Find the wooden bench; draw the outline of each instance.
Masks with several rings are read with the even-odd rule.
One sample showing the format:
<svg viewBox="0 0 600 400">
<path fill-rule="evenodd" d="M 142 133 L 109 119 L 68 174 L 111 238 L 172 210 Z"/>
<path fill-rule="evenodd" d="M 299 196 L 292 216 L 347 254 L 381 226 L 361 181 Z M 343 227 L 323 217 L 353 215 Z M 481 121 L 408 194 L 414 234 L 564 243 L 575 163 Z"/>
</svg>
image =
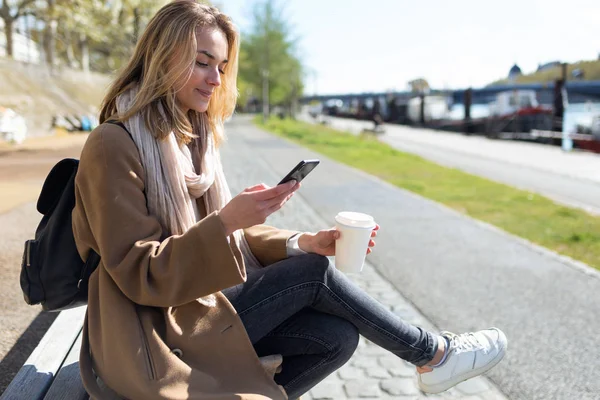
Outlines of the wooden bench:
<svg viewBox="0 0 600 400">
<path fill-rule="evenodd" d="M 65 399 L 74 400 L 87 400 L 89 397 L 84 388 L 80 377 L 79 366 L 79 354 L 81 343 L 81 335 L 86 307 L 78 307 L 78 308 L 62 311 L 50 327 L 30 356 L 1 396 L 0 400 L 61 400 Z"/>
</svg>

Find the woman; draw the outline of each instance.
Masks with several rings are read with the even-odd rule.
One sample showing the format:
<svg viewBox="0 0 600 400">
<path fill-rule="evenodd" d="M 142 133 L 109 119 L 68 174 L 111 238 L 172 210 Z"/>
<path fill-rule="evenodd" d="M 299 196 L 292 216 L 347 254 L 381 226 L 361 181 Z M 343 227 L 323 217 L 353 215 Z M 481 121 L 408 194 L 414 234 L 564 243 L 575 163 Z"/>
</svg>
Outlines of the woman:
<svg viewBox="0 0 600 400">
<path fill-rule="evenodd" d="M 507 344 L 503 333 L 494 329 L 459 336 L 447 333 L 441 336 L 405 323 L 363 292 L 332 266 L 324 256 L 333 255 L 339 232 L 326 229 L 315 234 L 291 232 L 261 225 L 269 215 L 281 208 L 300 186 L 294 182 L 271 188 L 261 184 L 248 188 L 231 200 L 217 148 L 223 139 L 223 121 L 234 112 L 239 38 L 230 20 L 216 9 L 189 0 L 171 3 L 161 9 L 148 25 L 128 65 L 113 84 L 102 106 L 101 125 L 91 133 L 83 150 L 76 180 L 76 205 L 72 218 L 77 247 L 83 259 L 91 248 L 101 255 L 101 263 L 89 281 L 89 298 L 80 362 L 83 381 L 92 398 L 109 398 L 109 393 L 131 399 L 295 399 L 345 363 L 355 350 L 360 334 L 418 367 L 421 389 L 432 392 L 442 391 L 467 378 L 485 372 L 502 358 Z"/>
</svg>

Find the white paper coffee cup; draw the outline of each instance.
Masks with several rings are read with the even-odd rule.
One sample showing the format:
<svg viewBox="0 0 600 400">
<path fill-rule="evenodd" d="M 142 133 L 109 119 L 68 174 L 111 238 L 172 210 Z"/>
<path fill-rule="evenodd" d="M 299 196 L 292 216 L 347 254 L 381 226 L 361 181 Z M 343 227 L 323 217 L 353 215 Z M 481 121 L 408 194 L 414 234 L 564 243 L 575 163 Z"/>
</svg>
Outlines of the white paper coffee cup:
<svg viewBox="0 0 600 400">
<path fill-rule="evenodd" d="M 340 237 L 336 242 L 335 263 L 336 268 L 346 273 L 358 273 L 362 271 L 372 231 L 375 228 L 376 224 L 372 216 L 361 213 L 344 211 L 337 214 L 335 218 L 336 228 L 340 233 Z"/>
</svg>

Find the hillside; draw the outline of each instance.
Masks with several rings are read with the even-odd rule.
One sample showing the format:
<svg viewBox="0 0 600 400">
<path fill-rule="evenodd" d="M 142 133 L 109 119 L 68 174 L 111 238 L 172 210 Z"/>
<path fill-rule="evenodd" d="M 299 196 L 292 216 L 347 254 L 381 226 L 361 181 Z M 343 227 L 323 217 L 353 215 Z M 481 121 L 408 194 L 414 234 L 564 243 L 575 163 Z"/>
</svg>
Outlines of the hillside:
<svg viewBox="0 0 600 400">
<path fill-rule="evenodd" d="M 101 100 L 110 83 L 110 77 L 94 73 L 87 75 L 80 71 L 68 70 L 63 70 L 52 73 L 43 66 L 26 64 L 6 59 L 0 57 L 0 106 L 11 108 L 26 118 L 28 129 L 28 136 L 41 136 L 49 133 L 53 116 L 61 114 L 76 115 L 88 114 L 97 115 Z"/>
<path fill-rule="evenodd" d="M 582 61 L 568 65 L 567 70 L 568 75 L 567 80 L 573 80 L 572 72 L 577 69 L 583 71 L 584 75 L 583 80 L 600 80 L 600 60 L 594 60 L 590 61 Z M 515 83 L 537 83 L 552 82 L 561 77 L 562 73 L 562 67 L 555 67 L 548 70 L 521 75 L 515 79 Z M 493 82 L 491 85 L 509 83 L 508 79 L 504 79 Z"/>
</svg>

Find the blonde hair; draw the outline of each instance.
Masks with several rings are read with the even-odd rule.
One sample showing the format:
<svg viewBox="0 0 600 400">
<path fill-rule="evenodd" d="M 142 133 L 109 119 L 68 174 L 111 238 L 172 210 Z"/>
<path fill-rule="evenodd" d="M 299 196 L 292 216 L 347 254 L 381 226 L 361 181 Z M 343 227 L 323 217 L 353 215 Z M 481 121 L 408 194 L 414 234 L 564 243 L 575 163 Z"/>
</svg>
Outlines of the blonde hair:
<svg viewBox="0 0 600 400">
<path fill-rule="evenodd" d="M 197 137 L 203 137 L 207 130 L 211 131 L 217 146 L 224 140 L 223 123 L 234 111 L 237 98 L 237 86 L 236 82 L 238 69 L 239 35 L 230 18 L 214 7 L 199 3 L 194 0 L 177 0 L 161 8 L 151 20 L 137 44 L 128 65 L 122 70 L 111 86 L 102 103 L 100 118 L 101 123 L 109 119 L 115 119 L 122 122 L 127 120 L 137 113 L 141 113 L 148 129 L 158 140 L 163 139 L 172 132 L 176 133 L 177 139 L 187 144 Z M 221 85 L 214 90 L 207 111 L 203 114 L 190 109 L 186 115 L 176 104 L 177 83 L 183 77 L 187 77 L 184 82 L 191 77 L 197 54 L 197 45 L 196 34 L 199 29 L 218 29 L 224 34 L 228 43 L 228 60 L 221 78 Z M 117 115 L 116 98 L 134 85 L 139 85 L 139 93 L 129 110 L 124 115 Z"/>
</svg>

